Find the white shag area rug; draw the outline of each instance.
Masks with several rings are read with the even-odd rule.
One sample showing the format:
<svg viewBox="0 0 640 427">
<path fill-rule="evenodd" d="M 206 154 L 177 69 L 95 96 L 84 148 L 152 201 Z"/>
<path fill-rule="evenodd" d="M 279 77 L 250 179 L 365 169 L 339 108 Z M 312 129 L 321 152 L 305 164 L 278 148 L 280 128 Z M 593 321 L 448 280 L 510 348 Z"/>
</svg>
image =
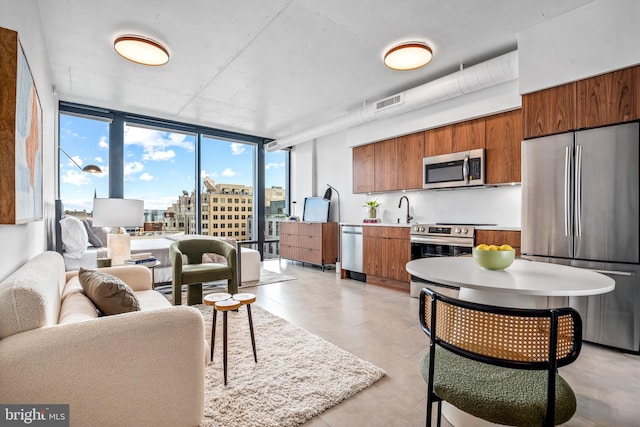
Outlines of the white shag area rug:
<svg viewBox="0 0 640 427">
<path fill-rule="evenodd" d="M 317 336 L 274 315 L 253 303 L 252 310 L 258 362 L 254 362 L 246 307 L 241 307 L 238 312 L 228 312 L 228 379 L 226 387 L 223 380 L 222 312 L 218 313 L 215 350 L 213 362 L 206 367 L 205 392 L 205 411 L 202 426 L 234 427 L 267 426 L 282 427 L 299 425 L 371 385 L 383 377 L 385 373 L 382 369 L 347 352 Z M 208 342 L 211 338 L 212 306 L 197 305 L 198 309 L 203 313 Z"/>
</svg>

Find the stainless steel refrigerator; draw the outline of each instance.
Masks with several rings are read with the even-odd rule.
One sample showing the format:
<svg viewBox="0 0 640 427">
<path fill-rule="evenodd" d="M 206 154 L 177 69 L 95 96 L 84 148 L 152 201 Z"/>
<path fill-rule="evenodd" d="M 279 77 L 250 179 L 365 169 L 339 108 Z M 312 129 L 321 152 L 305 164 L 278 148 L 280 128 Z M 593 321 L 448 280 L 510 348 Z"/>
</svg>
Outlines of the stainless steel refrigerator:
<svg viewBox="0 0 640 427">
<path fill-rule="evenodd" d="M 613 278 L 616 283 L 615 290 L 603 295 L 584 297 L 570 297 L 567 303 L 579 311 L 583 319 L 585 340 L 634 352 L 640 352 L 640 189 L 639 122 L 555 135 L 522 141 L 522 234 L 521 251 L 524 258 L 597 270 Z"/>
</svg>

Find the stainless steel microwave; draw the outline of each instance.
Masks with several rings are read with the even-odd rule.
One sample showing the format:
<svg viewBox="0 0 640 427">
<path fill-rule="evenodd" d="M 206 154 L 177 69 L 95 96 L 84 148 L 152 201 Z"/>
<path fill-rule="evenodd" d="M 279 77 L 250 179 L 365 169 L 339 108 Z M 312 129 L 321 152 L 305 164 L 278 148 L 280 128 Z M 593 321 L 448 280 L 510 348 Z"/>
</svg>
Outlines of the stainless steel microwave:
<svg viewBox="0 0 640 427">
<path fill-rule="evenodd" d="M 485 149 L 476 149 L 467 151 L 428 157 L 423 159 L 423 189 L 431 189 L 480 186 L 485 184 Z"/>
</svg>

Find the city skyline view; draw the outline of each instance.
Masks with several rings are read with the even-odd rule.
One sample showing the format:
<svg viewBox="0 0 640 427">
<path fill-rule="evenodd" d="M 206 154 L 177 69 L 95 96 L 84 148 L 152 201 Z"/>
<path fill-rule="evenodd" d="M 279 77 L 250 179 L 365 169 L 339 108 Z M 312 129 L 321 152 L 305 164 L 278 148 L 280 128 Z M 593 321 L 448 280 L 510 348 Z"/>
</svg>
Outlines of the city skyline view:
<svg viewBox="0 0 640 427">
<path fill-rule="evenodd" d="M 185 190 L 190 193 L 194 191 L 195 153 L 196 135 L 140 127 L 126 124 L 124 135 L 124 197 L 145 200 L 145 209 L 156 210 L 166 210 Z M 109 122 L 63 114 L 60 114 L 60 146 L 81 167 L 94 163 L 102 169 L 102 174 L 83 173 L 64 153 L 60 152 L 60 196 L 66 210 L 91 211 L 94 195 L 99 198 L 108 197 L 109 155 Z M 251 144 L 230 141 L 206 136 L 202 138 L 201 155 L 201 178 L 199 182 L 199 192 L 206 191 L 201 181 L 206 175 L 218 183 L 254 186 L 256 147 Z M 285 187 L 286 167 L 286 153 L 282 152 L 266 153 L 265 187 Z"/>
</svg>

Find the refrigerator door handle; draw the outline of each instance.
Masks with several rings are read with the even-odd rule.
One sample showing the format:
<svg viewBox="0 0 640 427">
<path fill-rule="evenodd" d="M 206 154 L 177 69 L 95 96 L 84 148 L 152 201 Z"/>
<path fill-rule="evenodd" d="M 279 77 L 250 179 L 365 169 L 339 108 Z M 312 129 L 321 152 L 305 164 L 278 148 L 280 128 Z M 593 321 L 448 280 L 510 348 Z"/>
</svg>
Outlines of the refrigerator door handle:
<svg viewBox="0 0 640 427">
<path fill-rule="evenodd" d="M 576 145 L 576 150 L 575 157 L 576 155 L 575 172 L 575 204 L 574 208 L 575 214 L 575 233 L 576 237 L 582 237 L 582 223 L 581 219 L 582 201 L 581 192 L 582 194 L 582 145 Z"/>
<path fill-rule="evenodd" d="M 565 149 L 564 190 L 564 235 L 568 237 L 570 234 L 570 206 L 569 208 L 570 200 L 570 194 L 569 190 L 570 186 L 570 147 L 566 146 Z"/>
</svg>

